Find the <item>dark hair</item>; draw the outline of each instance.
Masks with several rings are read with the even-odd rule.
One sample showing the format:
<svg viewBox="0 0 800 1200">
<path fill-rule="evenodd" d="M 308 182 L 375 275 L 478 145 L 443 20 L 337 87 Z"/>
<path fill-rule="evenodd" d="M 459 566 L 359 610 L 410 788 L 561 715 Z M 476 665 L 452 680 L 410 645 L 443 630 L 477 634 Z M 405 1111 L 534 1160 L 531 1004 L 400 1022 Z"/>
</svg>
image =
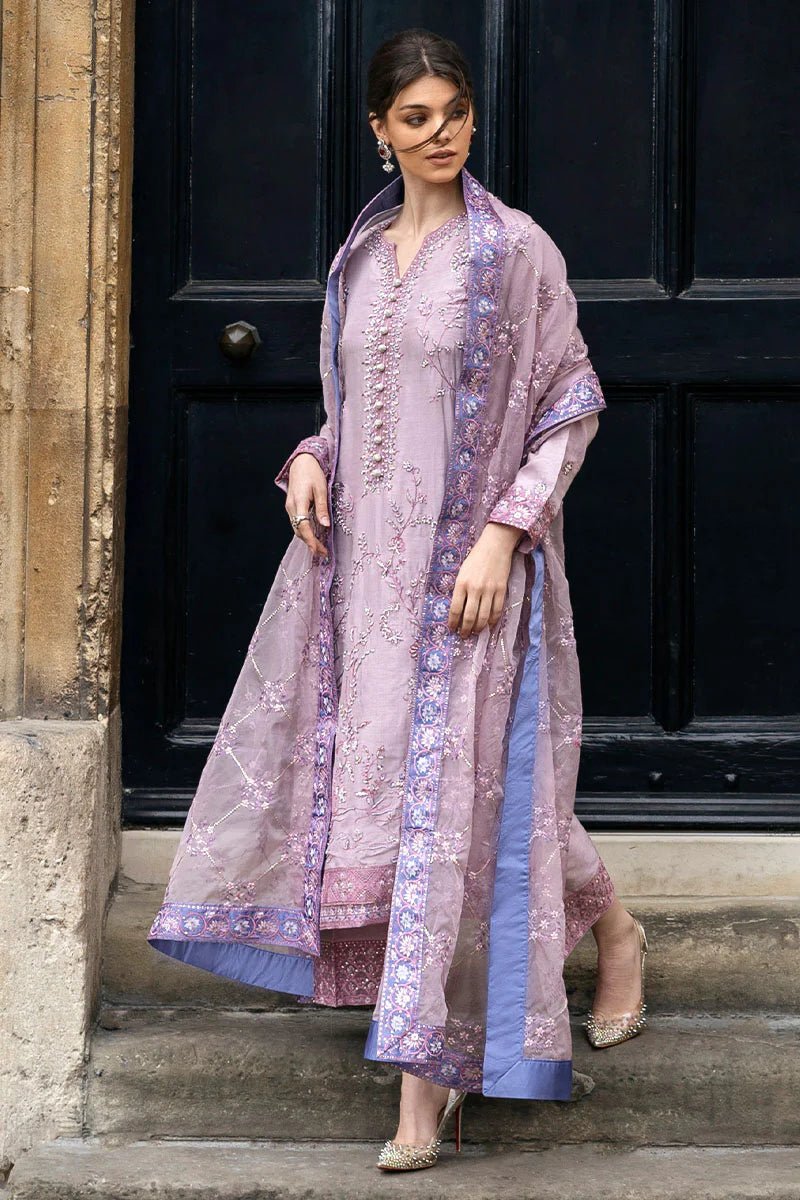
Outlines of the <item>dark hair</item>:
<svg viewBox="0 0 800 1200">
<path fill-rule="evenodd" d="M 469 67 L 459 47 L 451 40 L 425 29 L 416 27 L 400 31 L 381 44 L 371 59 L 368 70 L 366 99 L 370 116 L 383 118 L 401 90 L 422 76 L 440 76 L 451 80 L 458 88 L 458 94 L 453 103 L 454 107 L 466 97 L 474 111 L 474 96 Z M 437 136 L 442 125 L 427 140 L 407 149 L 415 150 L 425 146 Z"/>
</svg>

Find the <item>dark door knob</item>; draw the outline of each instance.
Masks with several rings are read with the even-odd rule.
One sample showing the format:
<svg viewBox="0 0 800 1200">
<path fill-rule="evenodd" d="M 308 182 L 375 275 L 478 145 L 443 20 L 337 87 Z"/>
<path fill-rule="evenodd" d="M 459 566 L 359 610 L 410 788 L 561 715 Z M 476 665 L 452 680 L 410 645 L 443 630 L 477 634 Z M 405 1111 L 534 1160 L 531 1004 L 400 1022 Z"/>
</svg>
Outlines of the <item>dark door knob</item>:
<svg viewBox="0 0 800 1200">
<path fill-rule="evenodd" d="M 250 358 L 253 353 L 261 343 L 261 338 L 256 327 L 245 321 L 237 321 L 226 326 L 220 335 L 219 344 L 224 354 L 235 361 L 244 361 Z"/>
</svg>

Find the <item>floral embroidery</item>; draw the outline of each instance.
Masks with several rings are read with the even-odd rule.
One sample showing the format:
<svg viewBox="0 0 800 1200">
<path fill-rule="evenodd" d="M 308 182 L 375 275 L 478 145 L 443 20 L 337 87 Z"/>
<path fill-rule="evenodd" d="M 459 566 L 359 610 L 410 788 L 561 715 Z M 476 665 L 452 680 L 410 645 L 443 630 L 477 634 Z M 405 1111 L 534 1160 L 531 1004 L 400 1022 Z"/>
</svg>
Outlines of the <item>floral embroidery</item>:
<svg viewBox="0 0 800 1200">
<path fill-rule="evenodd" d="M 577 943 L 613 902 L 615 895 L 613 882 L 603 862 L 601 860 L 594 875 L 581 887 L 575 891 L 566 893 L 564 897 L 565 921 L 565 943 L 564 958 L 568 956 Z"/>
<path fill-rule="evenodd" d="M 545 433 L 564 423 L 577 419 L 591 412 L 602 411 L 607 406 L 595 371 L 590 371 L 581 376 L 553 403 L 536 416 L 534 423 L 526 439 L 526 448 L 528 448 Z"/>
<path fill-rule="evenodd" d="M 391 863 L 383 866 L 351 868 L 326 867 L 323 875 L 322 892 L 321 928 L 350 928 L 387 921 L 389 913 L 396 865 Z"/>
<path fill-rule="evenodd" d="M 385 939 L 332 940 L 323 938 L 320 956 L 315 964 L 313 996 L 304 998 L 308 1002 L 329 1006 L 369 1005 L 376 1002 L 385 953 Z"/>
<path fill-rule="evenodd" d="M 542 1018 L 540 1014 L 526 1014 L 524 1036 L 524 1053 L 526 1058 L 546 1058 L 552 1056 L 557 1047 L 556 1038 L 558 1024 L 556 1018 L 552 1017 Z"/>
<path fill-rule="evenodd" d="M 554 512 L 549 500 L 549 489 L 543 484 L 528 485 L 515 483 L 505 492 L 492 509 L 488 519 L 494 522 L 505 524 L 527 531 L 532 541 L 537 541 L 553 518 Z"/>
<path fill-rule="evenodd" d="M 297 947 L 314 953 L 313 939 L 305 932 L 301 914 L 290 910 L 259 906 L 235 906 L 227 904 L 182 904 L 166 901 L 161 907 L 151 927 L 148 937 L 181 940 L 247 943 L 254 945 L 281 945 Z"/>
<path fill-rule="evenodd" d="M 537 295 L 540 318 L 546 314 L 558 298 L 560 292 L 551 287 L 548 283 L 543 281 L 540 284 Z"/>
</svg>

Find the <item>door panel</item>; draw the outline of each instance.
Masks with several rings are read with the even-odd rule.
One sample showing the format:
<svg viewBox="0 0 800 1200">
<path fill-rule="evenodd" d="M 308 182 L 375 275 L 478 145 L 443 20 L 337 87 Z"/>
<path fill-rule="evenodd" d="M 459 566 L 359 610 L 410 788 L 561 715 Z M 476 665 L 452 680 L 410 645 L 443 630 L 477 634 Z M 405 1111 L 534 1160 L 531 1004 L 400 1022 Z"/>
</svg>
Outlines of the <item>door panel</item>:
<svg viewBox="0 0 800 1200">
<path fill-rule="evenodd" d="M 691 397 L 694 410 L 695 610 L 694 630 L 695 662 L 694 711 L 698 718 L 726 715 L 745 720 L 754 714 L 778 717 L 796 716 L 798 681 L 800 677 L 800 639 L 797 635 L 798 596 L 787 569 L 786 547 L 793 558 L 797 551 L 797 485 L 800 478 L 800 444 L 797 403 L 759 391 L 755 394 L 708 393 Z"/>
<path fill-rule="evenodd" d="M 190 229 L 190 274 L 193 280 L 224 281 L 319 280 L 319 156 L 323 58 L 320 53 L 321 28 L 313 4 L 281 4 L 195 3 L 190 27 L 181 29 L 181 36 L 192 38 L 186 53 L 190 138 L 185 144 L 181 171 L 189 181 Z M 228 219 L 220 220 L 221 201 Z"/>
<path fill-rule="evenodd" d="M 715 4 L 697 5 L 697 104 L 695 150 L 695 265 L 698 276 L 736 281 L 749 277 L 767 280 L 796 280 L 800 272 L 800 234 L 797 197 L 800 192 L 800 107 L 796 101 L 800 74 L 796 50 L 800 29 L 800 9 L 786 4 L 764 7 L 751 0 L 735 0 L 724 8 L 724 20 Z"/>
<path fill-rule="evenodd" d="M 379 42 L 397 29 L 420 24 L 456 39 L 472 62 L 479 132 L 467 166 L 507 203 L 526 209 L 551 234 L 566 257 L 585 339 L 608 401 L 598 433 L 565 502 L 566 551 L 585 706 L 577 811 L 590 828 L 800 828 L 800 644 L 795 487 L 800 467 L 800 182 L 796 6 L 639 0 L 617 7 L 570 0 L 363 4 L 355 0 L 297 4 L 138 0 L 137 27 L 133 333 L 123 646 L 123 751 L 126 822 L 182 822 L 290 532 L 274 475 L 294 444 L 320 424 L 319 329 L 327 267 L 357 212 L 386 182 L 366 119 L 365 66 Z M 256 328 L 260 345 L 244 360 L 227 357 L 219 341 L 224 328 L 243 321 Z"/>
</svg>

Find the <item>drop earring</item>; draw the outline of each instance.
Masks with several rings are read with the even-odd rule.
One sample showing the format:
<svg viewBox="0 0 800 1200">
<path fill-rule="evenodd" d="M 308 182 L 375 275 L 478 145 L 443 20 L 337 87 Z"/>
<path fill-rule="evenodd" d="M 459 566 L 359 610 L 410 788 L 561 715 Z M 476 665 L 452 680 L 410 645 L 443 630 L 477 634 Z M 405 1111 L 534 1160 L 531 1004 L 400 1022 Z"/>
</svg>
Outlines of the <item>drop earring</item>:
<svg viewBox="0 0 800 1200">
<path fill-rule="evenodd" d="M 393 172 L 395 168 L 394 164 L 390 161 L 392 152 L 388 144 L 380 137 L 378 136 L 377 145 L 379 156 L 384 160 L 382 169 L 388 173 Z"/>
</svg>

